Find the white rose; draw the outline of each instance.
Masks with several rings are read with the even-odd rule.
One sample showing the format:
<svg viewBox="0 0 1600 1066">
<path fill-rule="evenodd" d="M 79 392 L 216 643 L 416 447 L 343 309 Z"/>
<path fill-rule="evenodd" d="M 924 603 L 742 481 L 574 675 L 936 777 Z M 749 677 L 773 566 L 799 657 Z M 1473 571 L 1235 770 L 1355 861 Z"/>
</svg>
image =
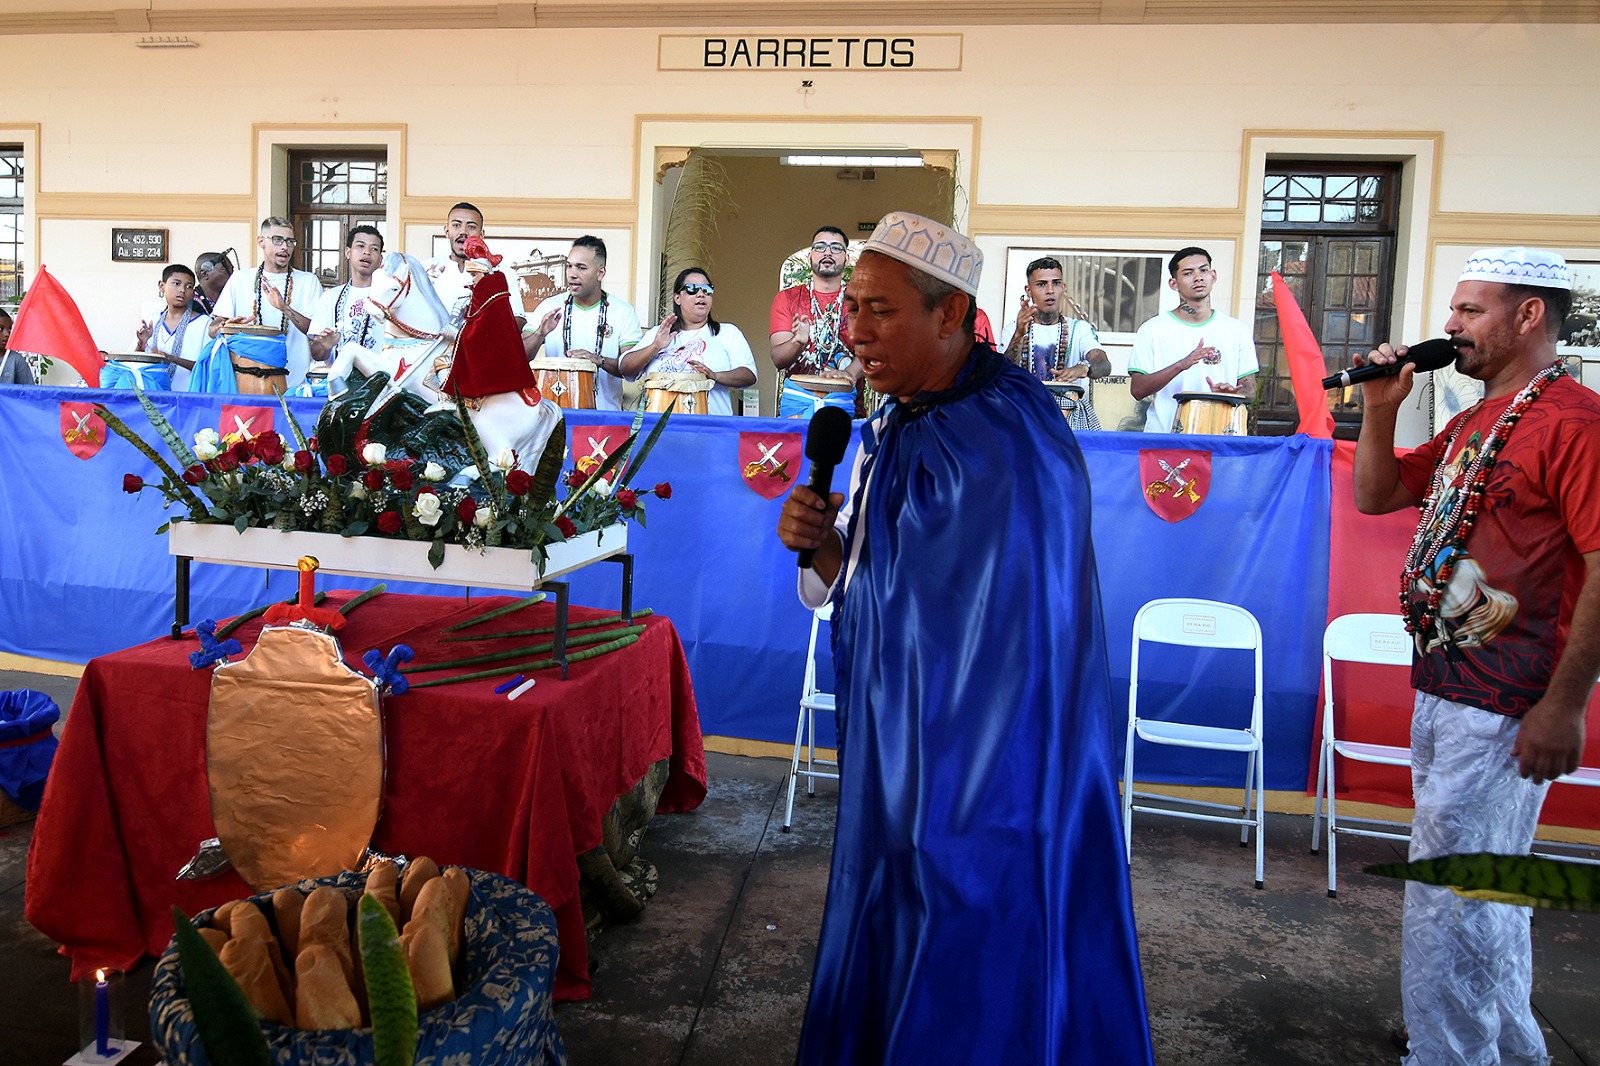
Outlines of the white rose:
<svg viewBox="0 0 1600 1066">
<path fill-rule="evenodd" d="M 480 504 L 474 514 L 473 523 L 474 526 L 481 529 L 485 528 L 489 525 L 492 518 L 492 508 L 486 504 Z"/>
<path fill-rule="evenodd" d="M 515 452 L 509 447 L 503 447 L 493 461 L 495 467 L 504 473 L 516 466 Z"/>
<path fill-rule="evenodd" d="M 364 499 L 368 494 L 364 483 L 357 481 L 351 485 L 348 493 L 349 498 L 357 500 Z"/>
<path fill-rule="evenodd" d="M 284 456 L 280 463 L 281 468 L 286 472 L 295 473 L 297 469 L 295 462 L 295 450 L 286 444 L 284 450 Z"/>
<path fill-rule="evenodd" d="M 217 444 L 209 441 L 202 440 L 197 437 L 196 444 L 194 450 L 196 457 L 202 462 L 208 462 L 216 457 L 220 453 Z M 216 439 L 214 431 L 211 438 Z"/>
<path fill-rule="evenodd" d="M 422 525 L 432 527 L 438 523 L 442 514 L 442 505 L 438 496 L 432 493 L 418 494 L 413 506 L 413 515 Z"/>
<path fill-rule="evenodd" d="M 426 465 L 421 475 L 423 479 L 428 481 L 437 482 L 444 480 L 446 476 L 446 472 L 444 468 L 436 462 L 429 461 Z"/>
<path fill-rule="evenodd" d="M 602 478 L 595 483 L 593 487 L 594 491 L 599 495 L 603 497 L 610 496 L 612 489 L 611 483 L 606 479 Z"/>
<path fill-rule="evenodd" d="M 203 446 L 211 448 L 214 455 L 220 443 L 220 438 L 216 429 L 204 428 L 195 435 L 195 442 L 197 446 Z"/>
<path fill-rule="evenodd" d="M 370 442 L 364 448 L 362 454 L 363 461 L 370 466 L 377 466 L 385 463 L 387 456 L 386 447 L 380 443 Z"/>
</svg>

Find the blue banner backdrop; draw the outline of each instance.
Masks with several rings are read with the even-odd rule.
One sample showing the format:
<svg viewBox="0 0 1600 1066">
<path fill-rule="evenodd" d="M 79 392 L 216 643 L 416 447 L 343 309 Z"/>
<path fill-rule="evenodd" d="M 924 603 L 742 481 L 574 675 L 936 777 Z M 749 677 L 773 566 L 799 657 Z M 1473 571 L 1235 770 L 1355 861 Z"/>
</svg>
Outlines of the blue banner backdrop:
<svg viewBox="0 0 1600 1066">
<path fill-rule="evenodd" d="M 1304 790 L 1319 686 L 1320 636 L 1327 610 L 1330 445 L 1305 439 L 1234 439 L 1106 433 L 1081 436 L 1094 487 L 1095 538 L 1114 684 L 1127 684 L 1131 622 L 1140 604 L 1156 596 L 1202 596 L 1241 604 L 1258 616 L 1266 636 L 1267 787 Z M 647 502 L 647 527 L 629 532 L 636 563 L 635 603 L 672 618 L 685 643 L 706 735 L 791 742 L 810 617 L 795 598 L 795 561 L 773 535 L 783 496 L 759 492 L 805 480 L 795 421 L 678 416 L 647 460 L 641 483 L 671 482 L 672 500 Z M 166 634 L 172 621 L 173 563 L 155 529 L 167 519 L 153 489 L 132 497 L 120 492 L 124 472 L 155 477 L 148 459 L 114 435 L 87 461 L 71 453 L 63 437 L 61 403 L 99 400 L 142 433 L 149 427 L 132 393 L 74 389 L 2 387 L 0 447 L 0 650 L 72 663 Z M 1147 709 L 1183 694 L 1195 697 L 1185 711 L 1217 722 L 1237 720 L 1249 707 L 1237 661 L 1160 654 L 1156 684 L 1140 683 Z M 1191 517 L 1166 522 L 1147 505 L 1139 452 L 1150 448 L 1210 451 L 1213 480 Z M 195 564 L 190 619 L 221 618 L 295 592 L 293 573 Z M 1223 784 L 1243 783 L 1238 760 L 1153 748 L 1138 752 L 1141 779 Z M 221 405 L 257 402 L 252 398 L 170 393 L 151 396 L 187 439 L 206 426 L 218 427 Z M 605 564 L 573 576 L 574 602 L 614 608 L 619 602 L 619 572 Z M 750 465 L 778 444 L 788 464 L 776 480 Z M 626 421 L 616 412 L 568 412 L 574 428 Z M 465 595 L 448 586 L 389 583 L 390 591 Z M 290 407 L 309 431 L 320 401 L 293 400 Z M 329 577 L 324 587 L 362 587 L 364 582 Z M 1027 639 L 1027 619 L 1017 619 L 1017 639 Z M 288 435 L 280 410 L 274 428 Z"/>
</svg>

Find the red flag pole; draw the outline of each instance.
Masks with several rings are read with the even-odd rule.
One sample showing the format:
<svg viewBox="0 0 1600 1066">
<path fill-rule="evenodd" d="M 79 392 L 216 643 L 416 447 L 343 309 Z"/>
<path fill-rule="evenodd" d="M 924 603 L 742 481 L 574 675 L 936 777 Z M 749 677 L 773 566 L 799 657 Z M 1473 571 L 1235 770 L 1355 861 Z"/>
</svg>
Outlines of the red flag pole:
<svg viewBox="0 0 1600 1066">
<path fill-rule="evenodd" d="M 98 387 L 104 359 L 94 342 L 77 305 L 56 279 L 41 265 L 18 309 L 8 346 L 13 350 L 38 354 L 61 360 L 74 368 L 89 387 Z"/>
<path fill-rule="evenodd" d="M 1273 297 L 1299 416 L 1299 432 L 1315 438 L 1332 439 L 1334 422 L 1326 403 L 1321 381 L 1326 371 L 1322 351 L 1293 293 L 1277 271 L 1271 274 Z"/>
</svg>

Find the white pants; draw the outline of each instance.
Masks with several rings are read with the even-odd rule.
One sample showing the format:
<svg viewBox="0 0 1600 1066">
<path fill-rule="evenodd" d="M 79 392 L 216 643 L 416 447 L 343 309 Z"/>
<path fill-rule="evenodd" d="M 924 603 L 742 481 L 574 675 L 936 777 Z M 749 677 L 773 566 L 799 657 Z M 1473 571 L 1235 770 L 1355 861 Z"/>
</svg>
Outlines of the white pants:
<svg viewBox="0 0 1600 1066">
<path fill-rule="evenodd" d="M 1407 882 L 1402 943 L 1402 997 L 1410 1051 L 1405 1066 L 1546 1066 L 1550 1060 L 1530 1003 L 1532 984 L 1531 912 L 1524 907 L 1462 898 L 1448 888 Z M 1411 741 L 1415 812 L 1410 845 L 1411 860 L 1466 853 L 1528 854 L 1547 787 L 1521 778 L 1511 753 L 1520 721 L 1420 692 L 1416 695 Z"/>
</svg>

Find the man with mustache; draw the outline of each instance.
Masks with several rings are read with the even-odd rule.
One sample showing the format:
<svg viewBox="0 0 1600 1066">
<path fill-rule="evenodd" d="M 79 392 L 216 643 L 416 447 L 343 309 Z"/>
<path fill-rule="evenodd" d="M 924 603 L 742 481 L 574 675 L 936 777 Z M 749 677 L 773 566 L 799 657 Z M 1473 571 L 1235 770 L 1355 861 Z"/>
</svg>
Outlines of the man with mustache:
<svg viewBox="0 0 1600 1066">
<path fill-rule="evenodd" d="M 447 310 L 459 319 L 464 313 L 471 297 L 471 278 L 467 275 L 465 245 L 468 238 L 474 236 L 483 237 L 484 215 L 474 204 L 462 201 L 453 206 L 447 214 L 444 234 L 450 242 L 449 255 L 429 260 L 425 265 L 437 293 Z M 512 312 L 520 331 L 525 326 L 526 318 L 519 299 L 512 299 Z M 519 291 L 516 280 L 502 266 L 497 271 L 507 276 L 508 292 L 514 294 Z"/>
<path fill-rule="evenodd" d="M 825 225 L 815 231 L 808 259 L 813 274 L 809 283 L 780 290 L 772 302 L 770 317 L 771 360 L 779 373 L 779 417 L 808 417 L 816 410 L 816 397 L 787 380 L 794 374 L 824 376 L 847 382 L 854 388 L 830 394 L 825 403 L 845 409 L 857 416 L 864 414 L 862 376 L 850 349 L 848 317 L 844 305 L 844 274 L 848 259 L 848 240 L 842 228 Z"/>
<path fill-rule="evenodd" d="M 253 338 L 253 343 L 236 342 L 244 363 L 235 365 L 235 372 L 266 379 L 282 379 L 280 385 L 292 390 L 304 380 L 311 359 L 307 332 L 323 288 L 316 274 L 290 267 L 298 243 L 288 219 L 272 215 L 262 221 L 257 239 L 261 262 L 255 271 L 243 270 L 231 276 L 217 299 L 208 334 L 215 338 L 224 324 L 257 325 L 280 329 L 282 344 L 274 343 L 280 338 Z"/>
<path fill-rule="evenodd" d="M 528 358 L 584 358 L 596 363 L 595 407 L 601 410 L 622 410 L 621 357 L 642 341 L 643 333 L 633 305 L 604 291 L 602 283 L 606 272 L 607 250 L 603 239 L 587 234 L 573 242 L 565 263 L 566 291 L 550 296 L 535 309 L 531 319 L 538 327 L 523 333 L 523 345 Z"/>
</svg>

